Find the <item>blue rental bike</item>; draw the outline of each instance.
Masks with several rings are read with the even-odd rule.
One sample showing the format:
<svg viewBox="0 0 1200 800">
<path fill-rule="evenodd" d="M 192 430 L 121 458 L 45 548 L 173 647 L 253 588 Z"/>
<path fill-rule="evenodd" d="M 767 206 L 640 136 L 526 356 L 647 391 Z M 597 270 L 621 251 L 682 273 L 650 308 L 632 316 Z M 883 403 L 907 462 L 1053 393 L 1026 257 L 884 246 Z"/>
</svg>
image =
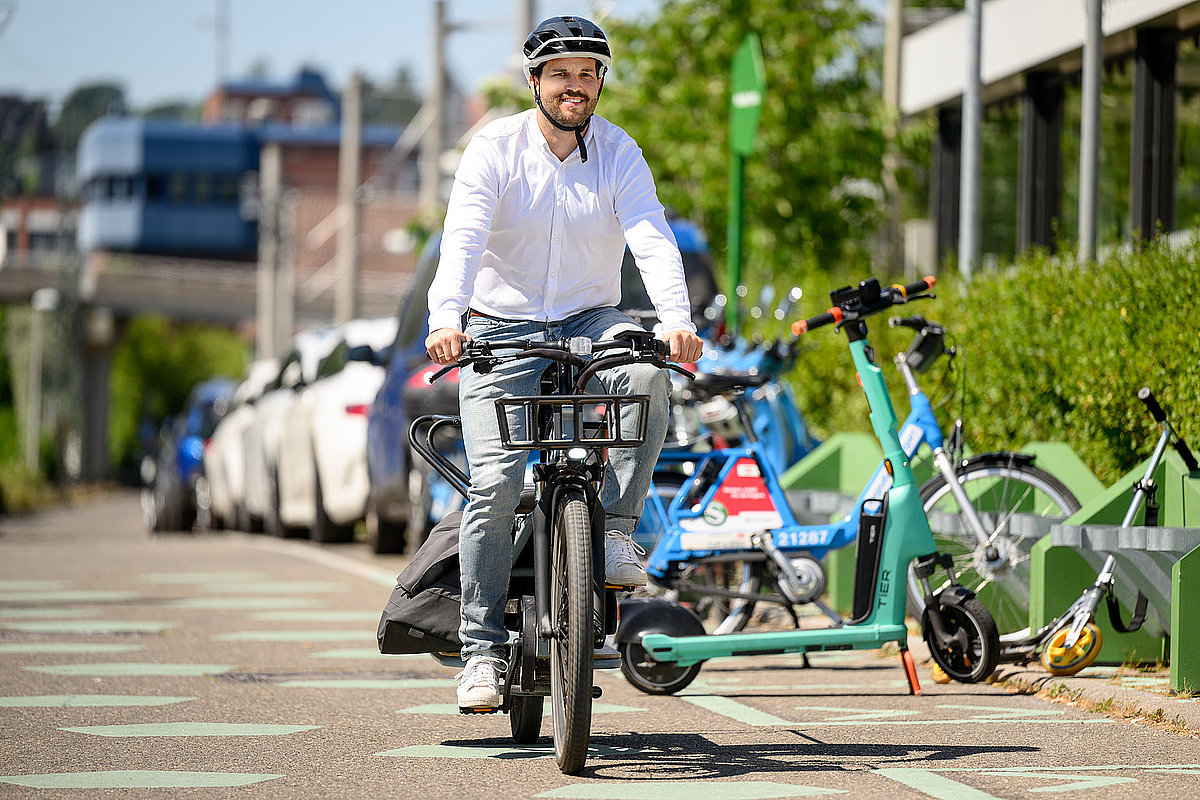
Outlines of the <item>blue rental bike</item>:
<svg viewBox="0 0 1200 800">
<path fill-rule="evenodd" d="M 793 325 L 796 336 L 832 323 L 845 333 L 869 405 L 872 427 L 883 453 L 883 460 L 849 515 L 834 524 L 799 525 L 774 472 L 757 443 L 705 455 L 691 478 L 663 511 L 670 525 L 649 559 L 648 572 L 656 583 L 675 592 L 695 591 L 731 598 L 736 606 L 711 636 L 692 611 L 663 597 L 625 600 L 616 639 L 626 677 L 643 692 L 670 694 L 689 684 L 707 659 L 740 655 L 876 648 L 890 642 L 899 643 L 911 691 L 920 692 L 908 649 L 905 619 L 908 570 L 923 591 L 920 618 L 924 637 L 937 664 L 954 680 L 974 683 L 990 675 L 998 661 L 998 632 L 991 614 L 971 589 L 959 583 L 952 555 L 938 552 L 911 469 L 910 456 L 923 439 L 940 451 L 943 438 L 924 395 L 912 397 L 913 412 L 901 432 L 882 373 L 868 344 L 866 318 L 917 299 L 931 297 L 932 277 L 913 284 L 884 288 L 874 279 L 833 292 L 830 311 Z M 819 560 L 829 550 L 856 542 L 854 604 L 848 621 L 819 602 L 825 576 Z M 755 602 L 777 602 L 789 609 L 802 602 L 812 602 L 830 618 L 833 628 L 740 633 Z M 699 566 L 712 573 L 726 566 L 738 570 L 737 588 L 690 582 Z M 746 376 L 712 382 L 713 392 L 747 385 Z M 979 545 L 986 550 L 988 538 L 983 520 L 977 520 Z M 945 570 L 946 580 L 933 589 L 929 581 L 938 570 Z M 773 594 L 760 591 L 767 579 L 775 586 Z"/>
</svg>

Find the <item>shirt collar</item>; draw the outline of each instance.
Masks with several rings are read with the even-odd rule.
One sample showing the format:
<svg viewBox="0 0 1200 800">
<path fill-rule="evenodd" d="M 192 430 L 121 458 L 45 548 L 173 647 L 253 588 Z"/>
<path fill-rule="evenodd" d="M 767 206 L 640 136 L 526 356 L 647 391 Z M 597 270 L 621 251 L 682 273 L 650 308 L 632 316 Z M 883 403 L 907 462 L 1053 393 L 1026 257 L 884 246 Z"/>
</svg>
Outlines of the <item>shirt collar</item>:
<svg viewBox="0 0 1200 800">
<path fill-rule="evenodd" d="M 538 117 L 542 112 L 535 106 L 530 112 L 530 116 L 526 123 L 534 140 L 540 143 L 544 153 L 557 162 L 557 157 L 550 148 L 549 143 L 545 138 L 539 126 Z M 591 155 L 595 140 L 595 127 L 597 116 L 593 114 L 587 129 L 582 135 Z M 560 162 L 565 164 L 573 158 L 579 159 L 579 151 L 577 146 L 564 161 Z"/>
</svg>

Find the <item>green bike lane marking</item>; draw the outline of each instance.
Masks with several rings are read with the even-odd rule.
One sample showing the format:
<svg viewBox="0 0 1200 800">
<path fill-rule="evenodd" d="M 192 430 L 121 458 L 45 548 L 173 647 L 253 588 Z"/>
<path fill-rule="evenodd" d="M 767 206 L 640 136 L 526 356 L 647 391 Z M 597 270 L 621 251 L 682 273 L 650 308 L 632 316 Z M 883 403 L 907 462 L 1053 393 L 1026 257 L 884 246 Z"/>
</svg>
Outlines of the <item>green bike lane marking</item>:
<svg viewBox="0 0 1200 800">
<path fill-rule="evenodd" d="M 157 789 L 241 787 L 282 777 L 278 774 L 129 770 L 0 776 L 0 782 L 37 789 Z"/>
<path fill-rule="evenodd" d="M 1061 792 L 1103 788 L 1107 786 L 1138 782 L 1137 777 L 1090 774 L 1099 772 L 1137 770 L 1167 774 L 1200 774 L 1200 764 L 1180 765 L 1117 765 L 985 768 L 880 768 L 871 771 L 939 800 L 1002 800 L 994 795 L 955 780 L 945 773 L 961 775 L 977 774 L 993 777 L 1039 779 L 1046 783 L 1023 790 L 1031 792 Z"/>
<path fill-rule="evenodd" d="M 56 607 L 47 607 L 43 608 L 0 608 L 0 620 L 13 620 L 37 618 L 69 618 L 76 619 L 92 617 L 96 613 L 94 609 L 83 609 Z"/>
<path fill-rule="evenodd" d="M 106 677 L 198 677 L 221 674 L 235 669 L 237 665 L 149 663 L 123 662 L 118 663 L 79 664 L 22 667 L 27 671 L 69 676 Z"/>
<path fill-rule="evenodd" d="M 377 646 L 372 648 L 349 648 L 315 652 L 310 654 L 310 658 L 331 659 L 392 659 L 406 657 L 388 654 L 380 654 Z M 426 654 L 409 654 L 421 658 L 431 658 Z M 372 640 L 376 639 L 377 634 L 373 633 L 368 637 Z"/>
<path fill-rule="evenodd" d="M 369 622 L 377 624 L 380 617 L 380 612 L 376 610 L 368 611 L 343 611 L 321 610 L 301 611 L 264 611 L 253 614 L 250 618 L 260 621 L 332 622 Z"/>
<path fill-rule="evenodd" d="M 9 708 L 65 708 L 88 707 L 141 707 L 162 706 L 194 701 L 195 697 L 146 696 L 130 695 L 41 695 L 39 696 L 20 696 L 0 697 L 0 707 Z"/>
<path fill-rule="evenodd" d="M 124 653 L 144 650 L 145 646 L 138 644 L 95 643 L 54 642 L 20 642 L 16 643 L 0 643 L 0 654 L 79 654 Z"/>
<path fill-rule="evenodd" d="M 446 704 L 427 704 L 400 709 L 395 713 L 406 714 L 450 715 L 457 717 L 461 714 L 457 703 L 448 703 Z M 602 714 L 632 712 L 643 712 L 648 709 L 609 704 L 593 703 L 592 714 Z"/>
<path fill-rule="evenodd" d="M 292 630 L 277 630 L 273 631 L 243 631 L 212 636 L 214 641 L 286 642 L 307 642 L 352 640 L 375 640 L 377 636 L 376 632 L 350 631 L 334 631 L 326 630 L 314 631 Z"/>
<path fill-rule="evenodd" d="M 70 621 L 62 620 L 3 623 L 5 628 L 26 633 L 36 633 L 59 634 L 63 633 L 84 635 L 99 634 L 141 633 L 148 634 L 160 634 L 164 631 L 179 626 L 174 622 L 100 620 Z"/>
<path fill-rule="evenodd" d="M 351 689 L 418 689 L 452 687 L 457 686 L 457 681 L 452 678 L 427 678 L 409 679 L 398 678 L 394 679 L 299 679 L 283 681 L 279 685 L 284 687 L 295 688 Z"/>
<path fill-rule="evenodd" d="M 376 757 L 395 757 L 512 760 L 554 758 L 554 748 L 552 744 L 498 746 L 490 745 L 416 745 L 375 753 Z M 598 757 L 635 756 L 650 752 L 635 748 L 588 745 L 588 757 Z"/>
<path fill-rule="evenodd" d="M 128 591 L 106 590 L 63 590 L 8 591 L 0 591 L 0 602 L 18 604 L 47 603 L 113 602 L 140 599 L 141 595 Z"/>
<path fill-rule="evenodd" d="M 346 584 L 324 581 L 243 581 L 202 584 L 198 587 L 208 594 L 244 594 L 257 595 L 324 593 L 350 591 Z"/>
<path fill-rule="evenodd" d="M 184 571 L 175 572 L 144 573 L 138 576 L 139 580 L 146 583 L 173 584 L 216 583 L 227 583 L 266 580 L 265 573 L 250 571 L 214 572 Z"/>
<path fill-rule="evenodd" d="M 178 737 L 227 737 L 284 736 L 318 729 L 323 726 L 299 725 L 193 722 L 170 722 L 166 723 L 142 723 L 73 727 L 61 727 L 63 731 L 113 738 Z"/>
<path fill-rule="evenodd" d="M 846 790 L 762 781 L 689 781 L 685 782 L 635 782 L 574 784 L 543 792 L 534 797 L 559 798 L 574 798 L 578 800 L 768 800 L 838 794 L 845 794 Z"/>
<path fill-rule="evenodd" d="M 788 720 L 759 710 L 730 698 L 710 695 L 692 696 L 680 694 L 680 699 L 709 711 L 752 726 L 782 726 L 799 727 L 860 726 L 866 724 L 877 726 L 914 726 L 1016 723 L 1023 724 L 1115 724 L 1112 719 L 1070 719 L 1061 717 L 1065 712 L 1057 709 L 1031 710 L 957 704 L 939 704 L 937 708 L 964 710 L 975 712 L 967 717 L 938 719 L 921 718 L 915 719 L 896 719 L 919 713 L 906 711 L 874 711 L 855 708 L 816 706 L 796 706 L 800 710 L 822 710 L 836 712 L 839 716 L 832 719 L 804 720 Z"/>
<path fill-rule="evenodd" d="M 0 592 L 35 591 L 57 590 L 68 586 L 66 581 L 54 579 L 0 579 Z"/>
<path fill-rule="evenodd" d="M 313 598 L 283 596 L 285 597 L 200 597 L 182 598 L 168 603 L 169 607 L 202 610 L 239 610 L 297 609 L 322 605 L 320 600 Z"/>
</svg>

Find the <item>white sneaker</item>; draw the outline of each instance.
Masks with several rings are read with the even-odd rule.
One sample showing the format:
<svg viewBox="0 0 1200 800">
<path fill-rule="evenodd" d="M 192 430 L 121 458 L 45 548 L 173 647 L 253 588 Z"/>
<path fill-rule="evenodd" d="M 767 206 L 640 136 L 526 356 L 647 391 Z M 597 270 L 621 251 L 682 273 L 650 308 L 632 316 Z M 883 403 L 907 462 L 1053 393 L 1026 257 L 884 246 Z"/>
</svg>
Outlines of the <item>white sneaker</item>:
<svg viewBox="0 0 1200 800">
<path fill-rule="evenodd" d="M 605 539 L 605 580 L 609 585 L 627 587 L 644 586 L 647 581 L 647 574 L 639 556 L 645 555 L 645 550 L 635 543 L 629 535 L 614 531 L 607 531 Z"/>
<path fill-rule="evenodd" d="M 502 660 L 489 656 L 477 655 L 469 658 L 463 671 L 458 674 L 457 700 L 461 713 L 493 713 L 500 707 L 499 682 L 499 673 L 507 668 Z"/>
</svg>

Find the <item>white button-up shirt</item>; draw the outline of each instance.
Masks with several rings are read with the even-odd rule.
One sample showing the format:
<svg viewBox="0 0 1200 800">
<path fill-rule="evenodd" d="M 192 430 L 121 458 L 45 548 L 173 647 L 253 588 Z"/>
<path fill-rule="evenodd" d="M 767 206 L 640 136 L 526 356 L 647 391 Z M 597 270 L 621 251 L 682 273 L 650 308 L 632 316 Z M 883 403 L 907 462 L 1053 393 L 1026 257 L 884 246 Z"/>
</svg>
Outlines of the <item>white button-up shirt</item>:
<svg viewBox="0 0 1200 800">
<path fill-rule="evenodd" d="M 488 124 L 468 143 L 456 173 L 443 230 L 440 263 L 429 293 L 429 329 L 460 329 L 460 317 L 468 307 L 489 315 L 509 319 L 560 320 L 587 309 L 617 305 L 621 299 L 620 272 L 626 243 L 632 253 L 664 331 L 694 331 L 681 257 L 656 194 L 651 173 L 636 143 L 620 128 L 594 115 L 585 138 L 589 160 L 581 162 L 578 149 L 562 162 L 554 155 L 538 126 L 535 108 Z"/>
</svg>

